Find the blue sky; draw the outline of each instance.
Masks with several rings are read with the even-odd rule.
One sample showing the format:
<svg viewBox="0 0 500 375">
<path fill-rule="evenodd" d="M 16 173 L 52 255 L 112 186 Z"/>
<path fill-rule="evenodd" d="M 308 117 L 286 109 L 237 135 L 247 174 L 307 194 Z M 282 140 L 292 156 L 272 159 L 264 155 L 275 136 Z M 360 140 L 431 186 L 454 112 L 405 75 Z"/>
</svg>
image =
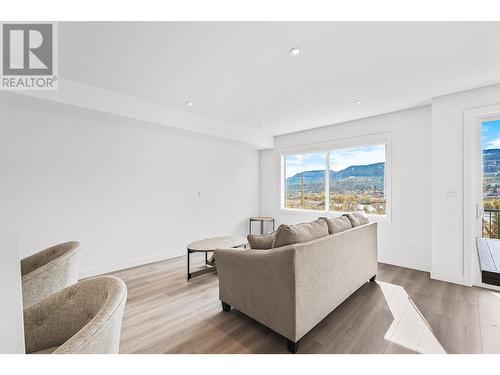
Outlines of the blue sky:
<svg viewBox="0 0 500 375">
<path fill-rule="evenodd" d="M 285 157 L 286 163 L 286 178 L 293 176 L 298 173 L 303 171 L 312 170 L 325 170 L 326 160 L 326 153 L 313 153 L 293 155 L 288 155 Z"/>
<path fill-rule="evenodd" d="M 500 120 L 496 120 L 492 121 L 482 122 L 482 148 L 485 149 L 500 148 Z"/>
<path fill-rule="evenodd" d="M 334 171 L 338 171 L 352 165 L 365 165 L 385 161 L 385 145 L 374 145 L 330 151 L 330 169 Z M 322 152 L 320 153 L 312 153 L 286 156 L 286 178 L 290 177 L 303 171 L 312 170 L 325 170 L 325 159 L 326 153 Z"/>
<path fill-rule="evenodd" d="M 385 161 L 385 145 L 373 145 L 333 151 L 330 152 L 330 169 L 334 171 L 339 171 L 351 165 L 366 165 Z"/>
</svg>

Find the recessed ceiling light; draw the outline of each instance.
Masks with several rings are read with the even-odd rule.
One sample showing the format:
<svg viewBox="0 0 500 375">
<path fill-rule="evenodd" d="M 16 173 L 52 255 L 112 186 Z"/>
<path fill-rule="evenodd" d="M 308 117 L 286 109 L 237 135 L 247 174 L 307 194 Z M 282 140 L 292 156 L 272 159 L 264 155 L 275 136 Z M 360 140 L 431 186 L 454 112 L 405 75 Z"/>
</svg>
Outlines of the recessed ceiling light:
<svg viewBox="0 0 500 375">
<path fill-rule="evenodd" d="M 290 48 L 289 52 L 291 56 L 298 56 L 302 54 L 303 54 L 303 50 L 302 49 L 298 47 L 295 47 L 291 49 Z"/>
<path fill-rule="evenodd" d="M 192 102 L 188 101 L 185 103 L 187 106 L 191 106 L 194 104 Z"/>
<path fill-rule="evenodd" d="M 261 128 L 264 129 L 267 127 L 265 125 L 261 125 Z"/>
<path fill-rule="evenodd" d="M 353 103 L 357 105 L 364 103 L 363 102 L 362 100 L 361 100 L 357 100 Z"/>
</svg>

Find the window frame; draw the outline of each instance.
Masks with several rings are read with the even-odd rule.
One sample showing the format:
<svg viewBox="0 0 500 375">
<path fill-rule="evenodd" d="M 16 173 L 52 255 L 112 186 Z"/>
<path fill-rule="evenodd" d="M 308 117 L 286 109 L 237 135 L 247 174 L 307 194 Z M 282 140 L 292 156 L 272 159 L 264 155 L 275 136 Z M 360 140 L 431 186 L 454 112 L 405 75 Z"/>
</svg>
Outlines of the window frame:
<svg viewBox="0 0 500 375">
<path fill-rule="evenodd" d="M 373 221 L 391 221 L 392 206 L 391 183 L 391 133 L 383 133 L 345 138 L 324 142 L 280 148 L 278 150 L 278 163 L 279 171 L 278 175 L 279 181 L 278 185 L 279 209 L 279 213 L 286 214 L 303 214 L 312 216 L 325 215 L 341 215 L 349 212 L 335 211 L 329 210 L 329 202 L 330 152 L 332 151 L 374 145 L 385 144 L 385 169 L 384 189 L 386 204 L 386 212 L 384 215 L 374 214 L 367 214 Z M 286 173 L 285 156 L 292 155 L 310 153 L 314 153 L 318 152 L 327 152 L 325 166 L 325 210 L 312 210 L 292 208 L 285 208 L 285 177 Z"/>
</svg>

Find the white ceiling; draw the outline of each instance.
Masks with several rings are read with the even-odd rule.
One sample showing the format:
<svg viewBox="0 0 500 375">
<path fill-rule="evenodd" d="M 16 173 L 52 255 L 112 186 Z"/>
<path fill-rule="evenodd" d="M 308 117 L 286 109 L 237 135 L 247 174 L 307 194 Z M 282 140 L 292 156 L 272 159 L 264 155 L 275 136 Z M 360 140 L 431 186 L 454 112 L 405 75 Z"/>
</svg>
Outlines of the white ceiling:
<svg viewBox="0 0 500 375">
<path fill-rule="evenodd" d="M 432 97 L 500 82 L 500 23 L 455 23 L 285 22 L 241 22 L 87 23 L 65 22 L 60 24 L 60 74 L 64 78 L 200 115 L 246 127 L 255 132 L 276 135 L 384 113 L 428 103 Z M 304 54 L 295 58 L 289 55 L 289 49 L 297 46 L 303 48 Z M 364 100 L 360 106 L 353 103 L 358 99 Z M 194 102 L 192 107 L 185 106 L 186 101 Z"/>
</svg>

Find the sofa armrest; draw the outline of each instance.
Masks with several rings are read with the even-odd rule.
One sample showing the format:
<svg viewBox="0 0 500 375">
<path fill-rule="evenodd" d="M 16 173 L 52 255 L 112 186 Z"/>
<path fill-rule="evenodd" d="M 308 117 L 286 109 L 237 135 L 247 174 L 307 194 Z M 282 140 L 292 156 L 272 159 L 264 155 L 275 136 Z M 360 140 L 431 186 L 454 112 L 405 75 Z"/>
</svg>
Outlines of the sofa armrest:
<svg viewBox="0 0 500 375">
<path fill-rule="evenodd" d="M 284 336 L 293 340 L 295 320 L 295 244 L 281 248 L 269 250 L 249 250 L 219 249 L 215 250 L 215 255 L 219 278 L 219 297 L 221 301 L 233 306 L 247 315 L 255 319 Z"/>
<path fill-rule="evenodd" d="M 298 245 L 296 252 L 295 268 L 296 288 L 296 312 L 297 316 L 296 335 L 299 339 L 330 313 L 341 303 L 377 273 L 378 266 L 377 243 L 377 223 L 373 222 L 322 238 Z"/>
</svg>

